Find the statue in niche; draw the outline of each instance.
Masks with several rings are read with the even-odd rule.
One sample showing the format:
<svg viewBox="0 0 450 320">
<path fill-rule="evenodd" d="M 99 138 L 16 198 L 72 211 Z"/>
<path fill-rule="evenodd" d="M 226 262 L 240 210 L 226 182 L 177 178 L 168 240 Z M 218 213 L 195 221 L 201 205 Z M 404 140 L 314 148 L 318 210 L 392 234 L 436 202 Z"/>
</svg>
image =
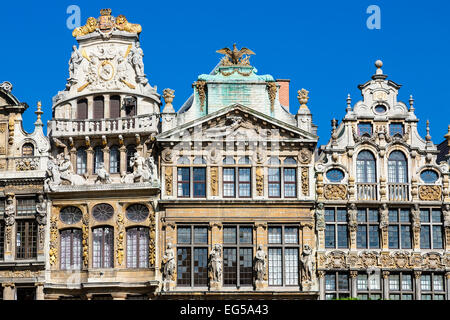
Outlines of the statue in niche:
<svg viewBox="0 0 450 320">
<path fill-rule="evenodd" d="M 213 248 L 210 253 L 209 269 L 210 273 L 210 278 L 211 282 L 221 283 L 222 273 L 222 264 L 221 251 L 221 247 L 219 244 L 215 244 Z"/>
<path fill-rule="evenodd" d="M 323 203 L 319 203 L 317 204 L 316 213 L 316 230 L 319 231 L 325 230 L 325 226 L 324 209 L 324 205 Z"/>
<path fill-rule="evenodd" d="M 450 227 L 450 206 L 449 204 L 445 204 L 443 208 L 444 226 L 445 227 Z"/>
<path fill-rule="evenodd" d="M 313 268 L 313 264 L 312 249 L 307 243 L 303 247 L 303 251 L 300 259 L 302 267 L 301 266 L 302 274 L 302 281 L 312 281 Z"/>
<path fill-rule="evenodd" d="M 39 201 L 37 205 L 36 206 L 36 219 L 39 225 L 46 225 L 47 209 L 47 202 L 45 199 L 43 194 L 39 194 L 38 199 Z"/>
<path fill-rule="evenodd" d="M 171 242 L 170 244 L 169 242 L 168 244 L 163 257 L 163 275 L 164 281 L 172 281 L 174 280 L 175 272 L 175 266 L 174 253 Z"/>
<path fill-rule="evenodd" d="M 379 208 L 380 220 L 380 229 L 384 229 L 384 228 L 388 227 L 389 223 L 388 213 L 389 211 L 386 203 L 383 203 L 380 209 Z"/>
<path fill-rule="evenodd" d="M 267 256 L 264 250 L 263 249 L 262 245 L 258 245 L 258 248 L 255 255 L 255 264 L 256 280 L 259 281 L 263 281 L 266 273 L 266 260 Z"/>
</svg>

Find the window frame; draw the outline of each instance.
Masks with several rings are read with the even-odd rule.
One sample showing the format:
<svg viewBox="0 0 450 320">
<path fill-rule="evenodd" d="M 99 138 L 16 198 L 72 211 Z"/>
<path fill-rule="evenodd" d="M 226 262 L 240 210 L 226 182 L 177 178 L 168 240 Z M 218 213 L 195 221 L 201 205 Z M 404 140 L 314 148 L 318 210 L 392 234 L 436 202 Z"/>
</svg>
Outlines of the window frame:
<svg viewBox="0 0 450 320">
<path fill-rule="evenodd" d="M 406 208 L 390 208 L 389 211 L 388 240 L 388 249 L 404 249 L 408 250 L 413 249 L 413 234 L 410 209 Z M 391 227 L 396 227 L 398 236 L 398 246 L 395 248 L 391 246 L 391 239 L 392 235 L 391 231 Z M 402 231 L 403 227 L 407 227 L 409 231 L 409 247 L 404 247 L 403 244 L 404 235 Z M 401 216 L 402 209 L 405 213 L 408 209 L 408 222 L 402 221 Z M 396 221 L 392 221 L 391 216 L 391 212 L 393 212 L 396 211 Z"/>
<path fill-rule="evenodd" d="M 379 229 L 379 221 L 380 219 L 378 210 L 374 208 L 370 208 L 366 207 L 367 208 L 358 208 L 357 219 L 358 224 L 357 229 L 357 249 L 381 249 L 381 239 Z M 360 226 L 365 226 L 365 242 L 366 246 L 360 246 L 359 239 L 360 230 Z M 377 246 L 371 246 L 371 237 L 372 233 L 371 228 L 375 227 L 377 231 L 376 233 L 378 242 Z M 377 217 L 377 221 L 371 221 L 370 216 L 371 211 L 376 212 Z M 361 211 L 364 211 L 364 221 L 360 221 L 359 217 Z"/>
<path fill-rule="evenodd" d="M 349 272 L 343 271 L 326 271 L 324 279 L 325 283 L 325 291 L 324 289 L 325 300 L 334 300 L 342 298 L 347 298 L 351 297 L 351 278 Z M 348 289 L 341 289 L 339 276 L 343 276 L 344 274 L 347 278 Z M 334 289 L 332 290 L 327 290 L 327 276 L 334 276 Z M 333 299 L 328 299 L 327 295 L 334 295 Z"/>
<path fill-rule="evenodd" d="M 326 213 L 328 209 L 334 211 L 333 221 L 327 221 L 327 216 L 325 213 L 325 249 L 349 249 L 350 242 L 349 239 L 349 233 L 347 213 L 347 208 L 339 206 L 328 206 L 324 208 Z M 327 246 L 327 226 L 333 226 L 334 230 L 334 242 L 333 240 L 334 245 L 333 247 Z M 339 244 L 339 226 L 346 226 L 346 246 L 344 247 Z M 338 221 L 338 210 L 345 210 L 345 221 Z"/>
<path fill-rule="evenodd" d="M 370 282 L 371 281 L 370 276 L 372 276 L 366 273 L 368 272 L 358 272 L 358 274 L 356 278 L 355 277 L 356 285 L 356 294 L 359 300 L 373 300 L 371 298 L 375 295 L 379 295 L 379 299 L 374 299 L 377 300 L 382 300 L 383 298 L 383 278 L 382 278 L 380 273 L 376 274 L 378 273 L 373 274 L 374 276 L 378 276 L 378 280 L 379 288 L 373 289 Z M 366 276 L 367 285 L 366 289 L 360 289 L 359 286 L 359 278 L 360 274 L 362 276 Z M 359 295 L 367 295 L 367 299 L 361 299 Z"/>
<path fill-rule="evenodd" d="M 131 226 L 126 229 L 126 247 L 127 251 L 126 258 L 126 267 L 130 269 L 149 269 L 149 246 L 150 240 L 149 231 L 149 227 L 143 226 Z M 136 266 L 132 266 L 128 261 L 133 257 L 129 257 L 131 253 L 136 253 Z M 129 236 L 134 232 L 135 239 L 134 246 L 130 252 L 130 243 Z M 146 248 L 145 249 L 146 256 L 145 254 L 144 262 L 140 260 L 141 256 L 140 254 L 142 248 Z M 145 235 L 146 240 L 142 245 L 141 240 L 141 234 Z"/>
<path fill-rule="evenodd" d="M 420 249 L 424 250 L 428 250 L 435 249 L 441 250 L 445 248 L 445 232 L 443 222 L 443 216 L 441 208 L 431 207 L 420 208 L 420 222 L 421 226 L 420 235 Z M 425 228 L 423 227 L 429 227 L 429 234 L 428 232 L 429 237 L 430 247 L 426 249 L 423 245 L 423 236 Z M 440 227 L 440 231 L 441 239 L 442 246 L 436 248 L 435 241 L 435 227 Z M 433 220 L 433 211 L 440 211 L 440 222 L 434 222 Z M 422 216 L 422 212 L 426 211 L 428 212 L 429 221 L 423 221 Z"/>
<path fill-rule="evenodd" d="M 421 301 L 422 300 L 430 300 L 430 299 L 423 299 L 424 294 L 425 295 L 431 295 L 431 301 L 432 300 L 446 300 L 447 287 L 447 283 L 446 279 L 445 272 L 423 272 L 420 277 Z M 422 278 L 425 276 L 430 276 L 431 284 L 430 282 L 431 290 L 424 290 L 422 286 Z M 439 291 L 435 288 L 435 277 L 440 275 L 443 279 L 443 289 Z M 443 296 L 443 299 L 435 299 L 436 295 Z"/>
<path fill-rule="evenodd" d="M 412 272 L 403 272 L 399 271 L 401 272 L 392 272 L 389 274 L 388 281 L 388 299 L 391 300 L 415 300 L 416 285 L 414 275 Z M 396 290 L 391 289 L 391 276 L 395 276 L 393 275 L 399 275 L 399 288 L 400 289 Z M 411 278 L 411 290 L 407 290 L 403 288 L 403 277 L 408 274 Z M 399 295 L 399 299 L 391 299 L 391 294 Z M 411 295 L 412 299 L 404 299 L 402 298 L 406 295 Z"/>
<path fill-rule="evenodd" d="M 114 257 L 115 257 L 114 252 L 114 227 L 107 225 L 101 225 L 92 229 L 92 252 L 93 250 L 92 259 L 92 268 L 99 269 L 109 269 L 114 268 L 115 264 Z M 96 230 L 101 230 L 101 239 L 99 251 L 101 256 L 99 257 L 100 261 L 96 261 L 97 257 L 95 249 L 95 240 L 96 236 L 95 234 Z M 110 250 L 109 254 L 111 259 L 109 265 L 105 266 L 107 262 L 105 258 L 106 255 L 105 252 L 108 245 Z M 110 239 L 107 240 L 105 230 L 109 228 L 110 234 Z"/>
<path fill-rule="evenodd" d="M 83 251 L 82 248 L 82 230 L 78 228 L 68 228 L 59 230 L 60 242 L 60 270 L 81 270 L 83 265 L 82 258 Z M 63 250 L 63 242 L 64 238 L 63 233 L 70 233 L 69 243 L 65 245 L 69 250 L 69 252 Z M 75 252 L 74 254 L 75 241 L 78 241 L 75 236 L 79 236 L 79 257 L 76 257 Z M 65 259 L 67 252 L 69 255 L 70 265 L 68 266 L 62 262 L 68 259 Z M 78 266 L 77 264 L 78 261 Z"/>
</svg>

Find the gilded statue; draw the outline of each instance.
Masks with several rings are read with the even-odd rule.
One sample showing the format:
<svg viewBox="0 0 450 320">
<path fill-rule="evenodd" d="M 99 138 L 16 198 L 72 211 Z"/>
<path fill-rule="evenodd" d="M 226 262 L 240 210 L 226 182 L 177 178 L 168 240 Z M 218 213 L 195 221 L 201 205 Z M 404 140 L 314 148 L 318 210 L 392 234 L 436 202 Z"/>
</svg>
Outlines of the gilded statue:
<svg viewBox="0 0 450 320">
<path fill-rule="evenodd" d="M 124 15 L 120 15 L 118 16 L 117 17 L 115 23 L 117 29 L 123 31 L 129 32 L 131 33 L 135 33 L 139 34 L 142 30 L 142 29 L 141 25 L 137 24 L 129 23 Z"/>
<path fill-rule="evenodd" d="M 93 32 L 97 29 L 98 26 L 97 19 L 93 18 L 94 17 L 89 17 L 85 25 L 74 29 L 74 30 L 72 33 L 73 37 L 77 37 L 82 36 L 89 34 Z"/>
<path fill-rule="evenodd" d="M 237 49 L 236 44 L 233 44 L 233 50 L 229 49 L 231 48 L 226 48 L 226 47 L 216 51 L 218 53 L 224 54 L 225 56 L 226 61 L 232 64 L 233 65 L 239 65 L 246 64 L 248 63 L 248 59 L 244 61 L 243 56 L 246 55 L 255 55 L 255 53 L 249 49 L 244 47 L 239 50 Z"/>
</svg>

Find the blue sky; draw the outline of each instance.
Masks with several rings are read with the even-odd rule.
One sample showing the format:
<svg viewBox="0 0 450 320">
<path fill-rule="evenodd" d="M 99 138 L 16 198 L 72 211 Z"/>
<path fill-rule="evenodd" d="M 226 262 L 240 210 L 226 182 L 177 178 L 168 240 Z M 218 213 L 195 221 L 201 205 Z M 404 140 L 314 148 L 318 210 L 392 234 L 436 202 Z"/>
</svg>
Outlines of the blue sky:
<svg viewBox="0 0 450 320">
<path fill-rule="evenodd" d="M 243 1 L 65 1 L 3 1 L 2 6 L 2 34 L 0 56 L 1 65 L 0 82 L 9 81 L 14 85 L 13 94 L 31 106 L 24 115 L 24 128 L 32 131 L 35 115 L 36 102 L 42 99 L 45 123 L 51 116 L 51 98 L 65 87 L 71 48 L 75 41 L 66 25 L 68 5 L 75 4 L 80 7 L 82 25 L 90 15 L 98 18 L 100 8 L 112 8 L 112 15 L 124 14 L 130 22 L 142 24 L 141 44 L 144 51 L 145 72 L 152 86 L 157 85 L 159 94 L 165 88 L 175 89 L 174 108 L 179 108 L 192 92 L 191 85 L 199 74 L 210 72 L 220 59 L 217 49 L 236 43 L 251 49 L 257 54 L 250 59 L 260 74 L 272 74 L 275 78 L 291 79 L 290 112 L 297 112 L 296 90 L 303 88 L 310 90 L 309 106 L 315 123 L 319 125 L 320 144 L 326 143 L 330 135 L 330 122 L 333 117 L 341 119 L 345 113 L 347 93 L 351 94 L 354 103 L 361 98 L 357 85 L 368 80 L 375 71 L 374 60 L 383 59 L 383 69 L 391 80 L 403 85 L 399 99 L 407 103 L 410 94 L 414 95 L 416 112 L 420 120 L 420 133 L 425 136 L 425 119 L 431 121 L 431 134 L 435 143 L 441 142 L 450 122 L 449 110 L 450 36 L 450 2 L 445 0 L 411 1 L 402 0 L 378 1 L 353 0 L 339 1 L 255 1 L 251 0 Z M 369 5 L 378 5 L 381 10 L 381 30 L 369 30 L 366 26 L 367 15 L 366 10 Z"/>
</svg>

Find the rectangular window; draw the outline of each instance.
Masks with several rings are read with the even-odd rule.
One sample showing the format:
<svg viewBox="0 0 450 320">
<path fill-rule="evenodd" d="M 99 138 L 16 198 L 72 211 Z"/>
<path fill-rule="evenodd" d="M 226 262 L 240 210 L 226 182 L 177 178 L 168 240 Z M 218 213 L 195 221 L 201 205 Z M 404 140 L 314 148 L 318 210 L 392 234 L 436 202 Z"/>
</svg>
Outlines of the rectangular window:
<svg viewBox="0 0 450 320">
<path fill-rule="evenodd" d="M 16 223 L 17 228 L 16 239 L 16 259 L 33 259 L 37 257 L 37 224 L 35 220 L 17 220 Z"/>
<path fill-rule="evenodd" d="M 381 283 L 381 279 L 379 274 L 373 274 L 369 275 L 365 273 L 361 274 L 358 274 L 357 279 L 357 294 L 358 298 L 365 300 L 371 299 L 372 300 L 380 300 L 382 296 Z"/>
<path fill-rule="evenodd" d="M 180 168 L 177 168 L 178 174 L 178 197 L 189 197 L 190 195 L 190 168 L 188 167 L 184 167 Z"/>
<path fill-rule="evenodd" d="M 193 191 L 194 197 L 206 197 L 206 168 L 204 167 L 194 167 L 193 170 Z"/>
<path fill-rule="evenodd" d="M 389 249 L 412 249 L 411 221 L 410 223 L 410 213 L 409 209 L 401 209 L 398 208 L 394 209 L 389 209 L 389 225 L 388 229 Z"/>
<path fill-rule="evenodd" d="M 413 300 L 414 296 L 414 291 L 413 280 L 412 275 L 408 273 L 404 273 L 400 272 L 401 273 L 391 273 L 389 276 L 389 299 L 394 300 Z"/>
<path fill-rule="evenodd" d="M 35 216 L 36 212 L 36 200 L 33 198 L 17 198 L 17 216 Z"/>
<path fill-rule="evenodd" d="M 93 268 L 114 268 L 114 233 L 113 228 L 109 227 L 101 227 L 93 229 Z"/>
<path fill-rule="evenodd" d="M 325 299 L 330 300 L 341 298 L 346 298 L 350 296 L 349 276 L 347 273 L 337 272 L 327 272 L 325 276 Z"/>
<path fill-rule="evenodd" d="M 274 286 L 297 286 L 299 283 L 299 246 L 298 227 L 292 226 L 271 226 L 268 231 L 269 255 L 269 285 Z"/>
<path fill-rule="evenodd" d="M 246 198 L 252 197 L 251 196 L 251 168 L 238 168 L 239 197 Z"/>
<path fill-rule="evenodd" d="M 389 126 L 390 137 L 391 136 L 395 136 L 396 134 L 402 136 L 403 136 L 404 132 L 403 131 L 403 124 L 401 123 L 391 123 Z"/>
<path fill-rule="evenodd" d="M 241 286 L 252 285 L 253 275 L 253 248 L 252 250 L 253 241 L 252 228 L 248 226 L 224 226 L 224 285 L 235 286 Z"/>
<path fill-rule="evenodd" d="M 224 197 L 235 197 L 235 168 L 223 168 L 223 186 L 224 192 L 223 190 Z"/>
<path fill-rule="evenodd" d="M 138 227 L 134 228 L 129 228 L 127 231 L 127 268 L 148 268 L 149 252 L 149 232 L 148 228 L 142 227 Z"/>
<path fill-rule="evenodd" d="M 61 270 L 80 270 L 81 268 L 82 251 L 81 248 L 81 239 L 82 235 L 80 229 L 70 229 L 66 230 L 62 230 L 60 234 L 61 237 L 60 242 L 61 251 L 60 256 L 60 260 Z"/>
<path fill-rule="evenodd" d="M 444 273 L 423 273 L 420 278 L 421 294 L 421 300 L 445 300 L 445 296 L 446 286 L 444 279 Z"/>
<path fill-rule="evenodd" d="M 380 248 L 379 233 L 379 222 L 378 211 L 374 209 L 358 209 L 358 213 L 357 217 L 358 222 L 357 235 L 357 249 Z"/>
<path fill-rule="evenodd" d="M 297 169 L 295 168 L 284 168 L 284 197 L 287 198 L 294 198 L 296 197 L 297 183 L 297 179 L 296 175 Z"/>
<path fill-rule="evenodd" d="M 325 248 L 348 248 L 348 239 L 347 216 L 347 210 L 344 208 L 325 208 L 325 220 L 326 224 L 325 231 Z"/>
<path fill-rule="evenodd" d="M 196 286 L 200 286 L 204 287 L 207 285 L 208 277 L 208 227 L 199 225 L 192 225 L 188 226 L 177 226 L 177 286 L 185 286 L 189 287 Z"/>
<path fill-rule="evenodd" d="M 278 196 L 278 199 L 281 195 L 280 191 L 281 189 L 280 184 L 281 186 L 280 168 L 268 168 L 268 179 L 269 197 L 277 198 Z"/>
<path fill-rule="evenodd" d="M 358 125 L 358 134 L 359 136 L 363 136 L 364 134 L 368 134 L 370 137 L 372 134 L 372 125 L 371 123 L 361 122 Z"/>
</svg>

